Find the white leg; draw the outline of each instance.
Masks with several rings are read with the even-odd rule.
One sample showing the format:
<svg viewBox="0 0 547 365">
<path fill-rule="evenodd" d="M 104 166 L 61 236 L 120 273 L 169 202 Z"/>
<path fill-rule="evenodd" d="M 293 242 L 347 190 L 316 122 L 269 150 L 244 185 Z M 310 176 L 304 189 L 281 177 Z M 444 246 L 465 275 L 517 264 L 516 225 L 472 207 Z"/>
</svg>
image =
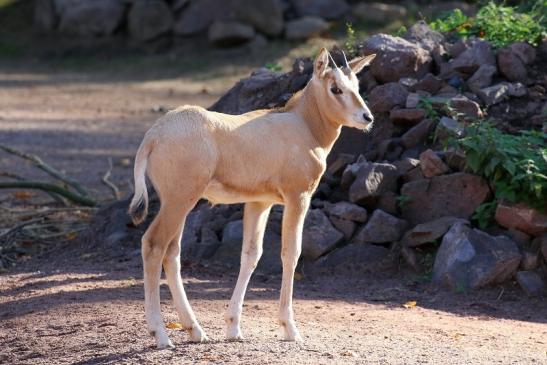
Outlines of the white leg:
<svg viewBox="0 0 547 365">
<path fill-rule="evenodd" d="M 302 339 L 297 329 L 294 319 L 294 314 L 292 304 L 294 273 L 301 252 L 302 240 L 302 234 L 305 216 L 309 206 L 309 196 L 299 196 L 288 200 L 285 204 L 283 219 L 282 236 L 282 250 L 281 254 L 283 269 L 282 283 L 280 297 L 280 305 L 279 320 L 285 341 L 301 341 Z"/>
<path fill-rule="evenodd" d="M 186 210 L 182 210 L 179 204 L 166 204 L 160 208 L 160 211 L 142 238 L 142 253 L 144 273 L 145 305 L 145 310 L 148 328 L 149 332 L 154 336 L 158 348 L 174 347 L 169 339 L 165 328 L 161 314 L 160 299 L 160 290 L 159 286 L 160 282 L 163 259 L 170 243 L 175 237 L 181 229 L 182 219 L 185 215 Z"/>
<path fill-rule="evenodd" d="M 226 335 L 227 339 L 232 340 L 239 340 L 243 339 L 240 328 L 240 320 L 245 293 L 251 276 L 258 263 L 263 251 L 263 238 L 266 225 L 271 206 L 270 204 L 253 202 L 245 204 L 244 215 L 244 234 L 241 258 L 240 273 L 228 308 L 225 317 L 227 326 Z"/>
<path fill-rule="evenodd" d="M 181 268 L 180 261 L 180 242 L 182 234 L 182 228 L 176 237 L 171 241 L 163 261 L 163 265 L 168 283 L 173 299 L 176 308 L 182 325 L 188 332 L 192 342 L 203 342 L 208 340 L 207 336 L 197 321 L 186 295 L 180 273 Z"/>
</svg>

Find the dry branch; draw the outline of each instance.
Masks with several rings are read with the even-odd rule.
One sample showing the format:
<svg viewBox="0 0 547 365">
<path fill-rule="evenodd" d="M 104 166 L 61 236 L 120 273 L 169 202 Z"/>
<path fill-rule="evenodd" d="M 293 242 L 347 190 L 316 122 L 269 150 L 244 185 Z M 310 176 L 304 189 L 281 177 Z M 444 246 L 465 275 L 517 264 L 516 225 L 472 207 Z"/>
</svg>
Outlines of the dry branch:
<svg viewBox="0 0 547 365">
<path fill-rule="evenodd" d="M 32 162 L 36 167 L 42 170 L 47 173 L 51 176 L 63 182 L 72 187 L 82 196 L 87 196 L 88 194 L 86 190 L 82 187 L 78 181 L 72 178 L 67 176 L 58 170 L 51 166 L 47 164 L 38 156 L 31 154 L 29 154 L 11 147 L 0 144 L 0 149 L 6 152 L 17 156 Z"/>
<path fill-rule="evenodd" d="M 112 191 L 113 195 L 116 200 L 119 200 L 121 196 L 120 192 L 118 188 L 114 183 L 109 180 L 113 167 L 112 159 L 109 156 L 108 161 L 109 165 L 109 169 L 106 172 L 102 178 L 102 182 L 109 187 Z"/>
<path fill-rule="evenodd" d="M 41 190 L 47 192 L 51 192 L 61 196 L 69 200 L 74 203 L 86 206 L 92 207 L 98 204 L 97 202 L 89 197 L 76 194 L 64 188 L 54 184 L 42 182 L 34 181 L 16 181 L 14 182 L 0 182 L 0 189 L 15 189 L 19 188 L 30 189 L 36 189 Z"/>
</svg>

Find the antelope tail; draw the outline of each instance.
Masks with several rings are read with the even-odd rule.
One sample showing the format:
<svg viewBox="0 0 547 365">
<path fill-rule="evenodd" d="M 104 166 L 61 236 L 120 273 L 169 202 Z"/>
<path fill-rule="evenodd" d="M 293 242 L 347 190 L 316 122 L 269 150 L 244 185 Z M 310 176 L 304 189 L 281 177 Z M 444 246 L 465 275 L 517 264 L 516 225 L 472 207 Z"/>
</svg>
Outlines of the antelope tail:
<svg viewBox="0 0 547 365">
<path fill-rule="evenodd" d="M 138 225 L 144 221 L 148 212 L 148 194 L 146 184 L 146 170 L 148 157 L 152 149 L 152 145 L 151 141 L 145 139 L 141 144 L 137 152 L 134 165 L 134 174 L 135 192 L 129 207 L 128 212 L 132 220 L 134 225 Z"/>
</svg>

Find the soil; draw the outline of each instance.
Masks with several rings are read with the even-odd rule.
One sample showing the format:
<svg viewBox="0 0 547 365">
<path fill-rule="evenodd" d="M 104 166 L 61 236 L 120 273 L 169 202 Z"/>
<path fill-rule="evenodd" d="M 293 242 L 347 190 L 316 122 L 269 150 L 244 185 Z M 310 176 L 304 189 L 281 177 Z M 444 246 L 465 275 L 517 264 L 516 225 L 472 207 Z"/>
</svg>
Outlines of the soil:
<svg viewBox="0 0 547 365">
<path fill-rule="evenodd" d="M 542 298 L 527 298 L 512 284 L 469 293 L 456 293 L 435 287 L 422 277 L 402 271 L 389 276 L 332 277 L 303 275 L 295 285 L 295 312 L 304 343 L 291 343 L 280 340 L 276 317 L 280 277 L 256 274 L 251 281 L 241 325 L 247 340 L 240 342 L 224 342 L 223 314 L 236 280 L 237 269 L 184 265 L 183 272 L 187 293 L 199 320 L 211 339 L 209 343 L 191 344 L 185 332 L 169 329 L 176 350 L 157 350 L 146 330 L 143 306 L 142 270 L 138 246 L 121 256 L 113 254 L 100 242 L 83 243 L 77 240 L 57 245 L 0 276 L 0 363 L 11 364 L 208 363 L 281 364 L 440 364 L 534 364 L 547 363 L 547 302 Z M 111 157 L 114 161 L 113 180 L 125 194 L 130 191 L 132 157 L 145 131 L 161 113 L 153 113 L 154 106 L 173 107 L 184 103 L 208 106 L 246 71 L 242 70 L 206 80 L 188 76 L 150 77 L 145 73 L 136 73 L 44 71 L 25 67 L 0 70 L 0 142 L 40 155 L 46 161 L 78 179 L 103 200 L 109 199 L 109 189 L 100 182 Z M 45 178 L 39 172 L 9 155 L 1 154 L 1 168 L 28 177 Z M 177 322 L 167 287 L 162 283 L 162 304 L 166 322 Z M 14 202 L 13 192 L 3 191 L 0 196 L 2 202 Z M 49 199 L 38 192 L 32 199 Z"/>
</svg>

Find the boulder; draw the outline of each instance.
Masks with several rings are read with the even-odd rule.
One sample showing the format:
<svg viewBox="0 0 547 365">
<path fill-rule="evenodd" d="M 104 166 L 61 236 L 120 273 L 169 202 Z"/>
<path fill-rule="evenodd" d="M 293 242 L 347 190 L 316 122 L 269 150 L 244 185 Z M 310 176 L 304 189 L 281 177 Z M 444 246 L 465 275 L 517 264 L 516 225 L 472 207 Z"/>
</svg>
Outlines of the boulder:
<svg viewBox="0 0 547 365">
<path fill-rule="evenodd" d="M 510 81 L 516 81 L 526 83 L 528 79 L 526 67 L 523 61 L 514 53 L 508 48 L 505 48 L 498 51 L 497 56 L 498 67 L 501 74 L 503 76 Z"/>
<path fill-rule="evenodd" d="M 339 218 L 335 216 L 330 216 L 330 220 L 334 227 L 339 231 L 343 233 L 344 239 L 345 240 L 349 240 L 352 236 L 357 226 L 358 225 L 354 222 L 349 220 Z"/>
<path fill-rule="evenodd" d="M 189 5 L 183 9 L 178 17 L 175 21 L 173 28 L 173 32 L 177 35 L 184 36 L 190 36 L 205 32 L 214 21 L 229 20 L 233 17 L 233 12 L 229 5 L 229 2 L 213 0 L 201 0 L 199 1 L 190 1 Z"/>
<path fill-rule="evenodd" d="M 420 161 L 417 159 L 412 158 L 408 157 L 406 157 L 394 162 L 393 165 L 396 167 L 398 176 L 404 176 L 407 172 L 419 166 Z"/>
<path fill-rule="evenodd" d="M 270 36 L 277 36 L 282 32 L 284 24 L 283 13 L 283 5 L 281 0 L 263 0 L 259 1 L 251 0 L 235 0 L 233 7 L 235 10 L 235 17 L 243 22 L 250 24 L 259 31 Z"/>
<path fill-rule="evenodd" d="M 342 174 L 348 164 L 349 165 L 355 161 L 355 155 L 345 153 L 341 153 L 336 156 L 336 159 L 329 163 L 327 168 L 327 172 L 334 176 L 338 176 Z"/>
<path fill-rule="evenodd" d="M 345 0 L 290 0 L 294 9 L 298 16 L 312 16 L 319 17 L 330 20 L 338 19 L 347 13 L 350 9 Z"/>
<path fill-rule="evenodd" d="M 355 180 L 351 185 L 349 191 L 349 200 L 353 203 L 357 203 L 366 204 L 371 203 L 376 200 L 376 198 L 389 191 L 395 191 L 397 187 L 397 180 L 398 176 L 396 167 L 394 165 L 385 163 L 374 163 L 363 163 L 357 172 Z"/>
<path fill-rule="evenodd" d="M 542 255 L 545 261 L 547 262 L 547 234 L 542 234 L 542 235 L 536 238 L 533 242 L 536 243 L 539 248 Z"/>
<path fill-rule="evenodd" d="M 485 64 L 480 66 L 478 69 L 466 82 L 470 90 L 476 92 L 476 91 L 491 85 L 493 76 L 497 73 L 497 68 L 493 65 Z"/>
<path fill-rule="evenodd" d="M 432 131 L 434 126 L 433 120 L 429 119 L 424 119 L 419 123 L 411 128 L 407 131 L 401 136 L 401 144 L 406 148 L 411 148 L 425 143 L 429 135 Z"/>
<path fill-rule="evenodd" d="M 446 117 L 442 117 L 437 125 L 435 132 L 435 139 L 439 141 L 444 141 L 450 138 L 462 138 L 465 134 L 465 130 L 462 124 L 456 120 L 452 118 Z"/>
<path fill-rule="evenodd" d="M 481 177 L 474 175 L 460 172 L 447 175 L 436 176 L 430 179 L 424 179 L 412 181 L 404 184 L 401 190 L 401 195 L 407 198 L 401 209 L 403 217 L 413 224 L 423 223 L 446 216 L 454 216 L 460 218 L 469 219 L 479 205 L 486 201 L 490 195 L 490 190 L 487 183 Z"/>
<path fill-rule="evenodd" d="M 376 209 L 365 226 L 357 233 L 353 241 L 357 243 L 386 243 L 399 241 L 399 240 L 409 225 L 406 221 L 395 217 L 379 209 Z"/>
<path fill-rule="evenodd" d="M 545 283 L 539 274 L 533 271 L 519 271 L 516 275 L 516 280 L 520 286 L 528 296 L 532 297 L 536 296 L 540 296 L 546 293 Z"/>
<path fill-rule="evenodd" d="M 39 1 L 35 1 L 34 4 L 33 22 L 35 27 L 40 31 L 49 32 L 53 31 L 56 27 L 58 22 L 58 17 L 56 12 L 54 0 L 41 0 Z"/>
<path fill-rule="evenodd" d="M 496 66 L 496 59 L 489 42 L 480 40 L 476 40 L 471 46 L 452 61 L 451 66 L 454 70 L 470 76 L 476 72 L 481 65 L 489 65 Z"/>
<path fill-rule="evenodd" d="M 404 39 L 385 34 L 379 34 L 371 37 L 364 41 L 363 46 L 363 54 L 378 54 L 372 63 L 370 69 L 375 79 L 382 83 L 395 82 L 404 77 L 414 77 L 421 78 L 431 70 L 432 60 L 430 53 L 419 46 Z"/>
<path fill-rule="evenodd" d="M 342 201 L 333 204 L 326 202 L 324 209 L 327 214 L 332 217 L 332 216 L 343 219 L 356 222 L 364 223 L 367 219 L 367 210 L 355 204 L 353 204 L 348 202 Z"/>
<path fill-rule="evenodd" d="M 469 223 L 466 221 L 456 217 L 441 217 L 441 218 L 428 222 L 416 225 L 414 228 L 406 232 L 402 238 L 402 242 L 405 246 L 412 247 L 416 247 L 428 243 L 432 243 L 443 236 L 449 229 L 453 225 L 457 222 L 464 223 Z"/>
<path fill-rule="evenodd" d="M 208 36 L 209 41 L 218 46 L 222 46 L 223 47 L 239 45 L 248 42 L 254 38 L 255 34 L 254 29 L 250 26 L 243 23 L 232 21 L 216 21 L 209 27 Z"/>
<path fill-rule="evenodd" d="M 439 79 L 432 74 L 428 73 L 420 80 L 409 88 L 409 90 L 414 92 L 419 91 L 424 91 L 433 94 L 437 93 L 443 86 L 443 81 Z"/>
<path fill-rule="evenodd" d="M 138 0 L 133 2 L 128 15 L 128 26 L 129 34 L 134 38 L 140 41 L 148 41 L 160 35 L 171 31 L 173 23 L 173 17 L 170 7 L 162 0 Z"/>
<path fill-rule="evenodd" d="M 502 201 L 498 203 L 495 215 L 496 222 L 501 226 L 511 229 L 516 229 L 534 236 L 539 236 L 547 232 L 547 215 L 522 203 L 518 204 L 514 204 Z"/>
<path fill-rule="evenodd" d="M 477 94 L 486 105 L 489 106 L 497 104 L 505 100 L 509 97 L 509 84 L 504 82 L 485 88 L 476 91 Z"/>
<path fill-rule="evenodd" d="M 243 220 L 236 220 L 227 224 L 223 230 L 222 237 L 222 242 L 212 257 L 211 261 L 217 262 L 223 265 L 231 267 L 237 267 L 240 263 L 242 249 L 243 233 Z M 257 271 L 265 273 L 280 273 L 282 268 L 280 256 L 281 248 L 281 237 L 277 234 L 267 229 L 264 236 L 263 249 L 263 254 L 257 266 Z"/>
<path fill-rule="evenodd" d="M 307 214 L 305 221 L 302 240 L 302 255 L 305 259 L 313 261 L 334 248 L 344 237 L 342 233 L 334 228 L 325 214 L 319 209 L 310 209 Z"/>
<path fill-rule="evenodd" d="M 517 245 L 511 240 L 504 236 L 491 236 L 477 229 L 473 229 L 462 223 L 458 222 L 453 225 L 445 235 L 437 253 L 433 269 L 433 281 L 447 285 L 453 289 L 459 290 L 476 289 L 489 285 L 498 284 L 510 279 L 517 271 L 521 258 Z"/>
<path fill-rule="evenodd" d="M 60 18 L 59 31 L 68 34 L 87 37 L 92 36 L 107 36 L 112 34 L 122 23 L 125 13 L 125 3 L 121 0 L 97 0 L 93 1 L 79 0 L 75 0 L 69 1 L 65 0 L 56 2 L 57 9 L 60 11 Z"/>
<path fill-rule="evenodd" d="M 319 36 L 322 33 L 329 29 L 329 24 L 320 17 L 312 16 L 306 16 L 304 17 L 289 21 L 286 23 L 285 32 L 285 37 L 290 40 L 302 40 Z"/>
<path fill-rule="evenodd" d="M 449 103 L 452 108 L 457 112 L 463 114 L 466 118 L 472 120 L 484 117 L 483 116 L 483 113 L 478 103 L 470 99 L 465 96 L 460 94 L 455 96 L 450 99 Z"/>
<path fill-rule="evenodd" d="M 397 215 L 398 213 L 398 202 L 399 196 L 394 192 L 388 191 L 380 196 L 377 201 L 376 208 L 382 210 L 385 212 L 390 214 Z"/>
<path fill-rule="evenodd" d="M 443 44 L 444 40 L 444 36 L 440 33 L 431 29 L 424 20 L 420 20 L 408 29 L 403 38 L 411 42 L 419 44 L 422 48 L 430 52 L 431 52 L 438 46 Z"/>
<path fill-rule="evenodd" d="M 369 106 L 373 113 L 382 113 L 392 111 L 390 110 L 397 106 L 404 106 L 409 92 L 400 84 L 396 82 L 392 82 L 375 87 L 368 96 Z"/>
<path fill-rule="evenodd" d="M 536 51 L 534 47 L 529 44 L 525 42 L 517 42 L 508 46 L 508 49 L 514 54 L 526 65 L 532 64 L 536 58 Z"/>
<path fill-rule="evenodd" d="M 426 115 L 425 111 L 422 109 L 392 109 L 390 113 L 390 118 L 393 123 L 399 124 L 414 125 L 418 123 L 424 119 Z"/>
<path fill-rule="evenodd" d="M 403 6 L 378 2 L 367 3 L 359 2 L 352 7 L 352 15 L 357 19 L 364 22 L 375 23 L 387 23 L 391 21 L 403 19 L 407 16 L 407 9 Z"/>
<path fill-rule="evenodd" d="M 538 252 L 534 252 L 527 250 L 523 250 L 522 252 L 521 269 L 527 271 L 531 270 L 535 270 L 539 265 L 539 259 Z"/>
<path fill-rule="evenodd" d="M 405 104 L 405 108 L 410 109 L 416 108 L 418 105 L 420 101 L 423 96 L 430 96 L 429 93 L 424 93 L 427 95 L 421 95 L 421 93 L 409 93 L 406 100 Z"/>
<path fill-rule="evenodd" d="M 427 178 L 444 174 L 449 171 L 449 168 L 435 152 L 430 149 L 428 149 L 421 153 L 419 157 L 420 161 L 420 167 L 424 176 Z"/>
<path fill-rule="evenodd" d="M 388 249 L 383 247 L 369 244 L 357 244 L 348 245 L 338 249 L 322 258 L 317 261 L 314 266 L 314 270 L 337 274 L 348 274 L 353 275 L 367 273 L 379 273 L 388 271 L 395 268 L 395 261 Z"/>
</svg>

